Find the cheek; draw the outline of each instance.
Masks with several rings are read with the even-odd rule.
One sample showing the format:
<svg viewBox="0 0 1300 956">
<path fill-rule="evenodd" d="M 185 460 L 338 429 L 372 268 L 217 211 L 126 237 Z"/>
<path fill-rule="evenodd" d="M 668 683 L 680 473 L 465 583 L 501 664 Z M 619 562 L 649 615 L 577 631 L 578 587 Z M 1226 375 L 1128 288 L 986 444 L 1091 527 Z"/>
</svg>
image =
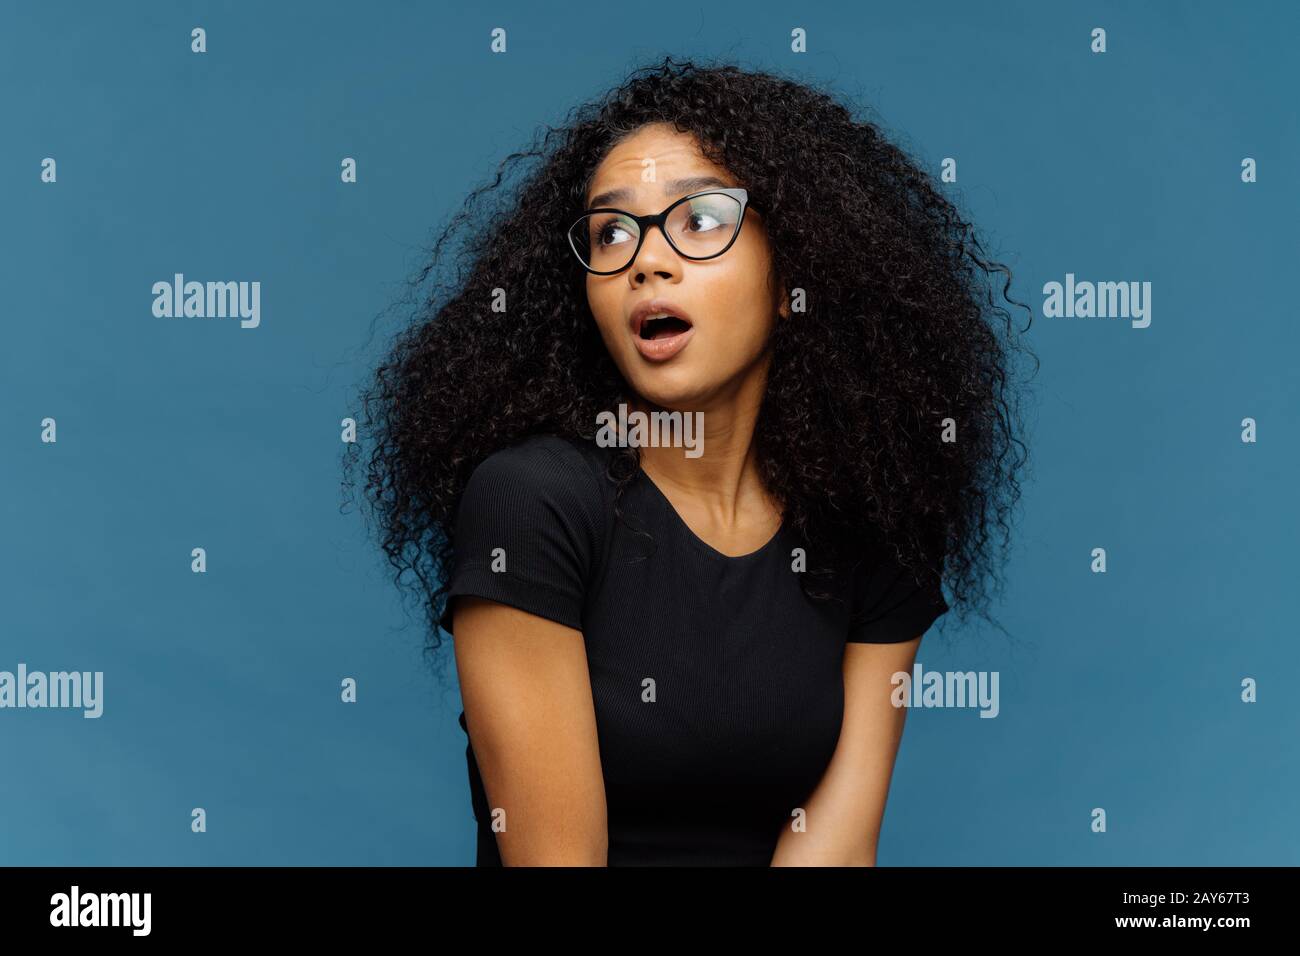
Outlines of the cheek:
<svg viewBox="0 0 1300 956">
<path fill-rule="evenodd" d="M 617 297 L 604 285 L 589 280 L 587 284 L 587 300 L 591 315 L 602 337 L 607 339 L 619 321 L 619 311 Z"/>
<path fill-rule="evenodd" d="M 766 278 L 766 267 L 759 257 L 736 262 L 737 268 L 729 272 L 725 282 L 719 284 L 717 291 L 719 304 L 717 314 L 722 329 L 732 343 L 743 348 L 746 353 L 752 353 L 764 346 L 772 325 L 775 306 Z"/>
</svg>

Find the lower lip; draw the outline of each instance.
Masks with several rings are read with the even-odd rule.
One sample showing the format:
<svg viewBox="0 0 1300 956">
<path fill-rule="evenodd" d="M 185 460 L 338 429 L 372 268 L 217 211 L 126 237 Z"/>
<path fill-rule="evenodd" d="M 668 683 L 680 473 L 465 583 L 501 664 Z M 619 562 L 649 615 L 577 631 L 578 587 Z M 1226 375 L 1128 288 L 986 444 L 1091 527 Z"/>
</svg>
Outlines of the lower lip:
<svg viewBox="0 0 1300 956">
<path fill-rule="evenodd" d="M 653 339 L 644 339 L 634 334 L 634 344 L 642 356 L 649 361 L 660 362 L 670 359 L 681 351 L 692 337 L 694 329 L 691 327 L 675 335 Z"/>
</svg>

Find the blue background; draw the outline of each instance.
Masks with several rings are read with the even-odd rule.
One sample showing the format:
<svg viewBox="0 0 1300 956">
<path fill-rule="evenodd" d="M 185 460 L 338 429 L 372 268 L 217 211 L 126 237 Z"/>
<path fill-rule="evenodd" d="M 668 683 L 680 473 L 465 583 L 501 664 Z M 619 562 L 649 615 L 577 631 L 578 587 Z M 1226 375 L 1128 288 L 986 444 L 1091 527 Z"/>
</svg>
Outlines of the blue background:
<svg viewBox="0 0 1300 956">
<path fill-rule="evenodd" d="M 398 295 L 435 229 L 535 131 L 664 53 L 727 58 L 822 85 L 876 108 L 889 133 L 932 170 L 956 156 L 960 182 L 945 187 L 1016 275 L 1011 293 L 1035 308 L 1031 345 L 1043 361 L 1030 420 L 1031 472 L 998 616 L 1020 643 L 985 628 L 927 637 L 918 658 L 928 670 L 999 670 L 1002 714 L 991 721 L 968 709 L 911 712 L 882 833 L 879 864 L 1300 864 L 1299 647 L 1293 610 L 1298 532 L 1296 214 L 1300 209 L 1296 4 L 956 3 L 472 4 L 4 3 L 0 18 L 0 267 L 5 302 L 0 363 L 0 669 L 105 671 L 105 715 L 88 721 L 76 710 L 0 710 L 0 864 L 473 864 L 473 829 L 455 687 L 444 695 L 420 656 L 419 616 L 402 603 L 362 519 L 342 505 L 339 424 L 397 319 L 370 324 Z M 154 318 L 150 285 L 177 272 L 198 280 L 261 280 L 262 325 Z M 1153 323 L 1042 318 L 1042 284 L 1077 279 L 1152 281 Z M 340 183 L 341 157 L 358 159 L 359 183 Z M 358 704 L 339 702 L 342 677 L 358 679 Z M 190 573 L 190 548 L 207 548 L 208 573 Z M 1107 548 L 1109 573 L 1089 572 L 1092 548 Z M 1092 27 L 1107 28 L 1108 53 L 1089 52 Z M 207 28 L 208 53 L 190 52 L 191 27 Z M 789 52 L 794 26 L 808 30 L 809 53 Z M 43 417 L 58 419 L 58 444 L 39 441 Z M 1239 701 L 1244 676 L 1259 680 L 1259 702 Z M 508 53 L 489 53 L 490 32 L 508 29 Z M 1258 160 L 1258 184 L 1239 181 L 1244 156 Z M 190 809 L 206 808 L 208 833 L 191 833 Z M 1108 833 L 1091 833 L 1091 808 L 1107 809 Z M 39 181 L 45 156 L 58 160 L 58 184 Z M 1259 421 L 1258 444 L 1240 442 L 1245 416 Z"/>
</svg>

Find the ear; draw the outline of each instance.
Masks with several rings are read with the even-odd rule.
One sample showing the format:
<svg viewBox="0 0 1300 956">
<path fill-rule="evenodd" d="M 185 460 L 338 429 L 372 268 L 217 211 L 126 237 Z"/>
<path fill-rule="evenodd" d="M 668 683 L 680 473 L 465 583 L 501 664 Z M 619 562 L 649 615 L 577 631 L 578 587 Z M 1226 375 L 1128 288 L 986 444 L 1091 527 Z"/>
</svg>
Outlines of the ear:
<svg viewBox="0 0 1300 956">
<path fill-rule="evenodd" d="M 777 304 L 776 312 L 779 319 L 789 319 L 791 315 L 790 295 L 784 283 L 774 267 L 770 267 L 767 280 L 769 292 L 774 295 L 774 300 Z"/>
<path fill-rule="evenodd" d="M 769 273 L 768 286 L 770 293 L 774 296 L 774 300 L 777 305 L 776 311 L 779 319 L 788 319 L 791 315 L 788 291 L 773 271 Z"/>
<path fill-rule="evenodd" d="M 788 293 L 783 287 L 780 293 L 778 314 L 781 319 L 789 319 L 791 315 L 790 304 L 790 298 Z"/>
</svg>

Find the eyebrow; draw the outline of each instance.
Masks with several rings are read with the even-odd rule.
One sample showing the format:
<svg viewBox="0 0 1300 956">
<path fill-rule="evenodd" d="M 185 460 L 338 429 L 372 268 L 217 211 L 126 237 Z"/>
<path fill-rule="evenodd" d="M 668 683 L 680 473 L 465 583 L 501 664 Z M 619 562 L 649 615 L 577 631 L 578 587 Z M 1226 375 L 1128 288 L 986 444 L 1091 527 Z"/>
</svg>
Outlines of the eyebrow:
<svg viewBox="0 0 1300 956">
<path fill-rule="evenodd" d="M 697 176 L 667 181 L 662 185 L 665 196 L 690 193 L 717 187 L 728 187 L 729 184 L 714 176 Z M 635 191 L 624 186 L 599 193 L 591 198 L 587 208 L 596 208 L 629 201 L 635 197 Z"/>
</svg>

